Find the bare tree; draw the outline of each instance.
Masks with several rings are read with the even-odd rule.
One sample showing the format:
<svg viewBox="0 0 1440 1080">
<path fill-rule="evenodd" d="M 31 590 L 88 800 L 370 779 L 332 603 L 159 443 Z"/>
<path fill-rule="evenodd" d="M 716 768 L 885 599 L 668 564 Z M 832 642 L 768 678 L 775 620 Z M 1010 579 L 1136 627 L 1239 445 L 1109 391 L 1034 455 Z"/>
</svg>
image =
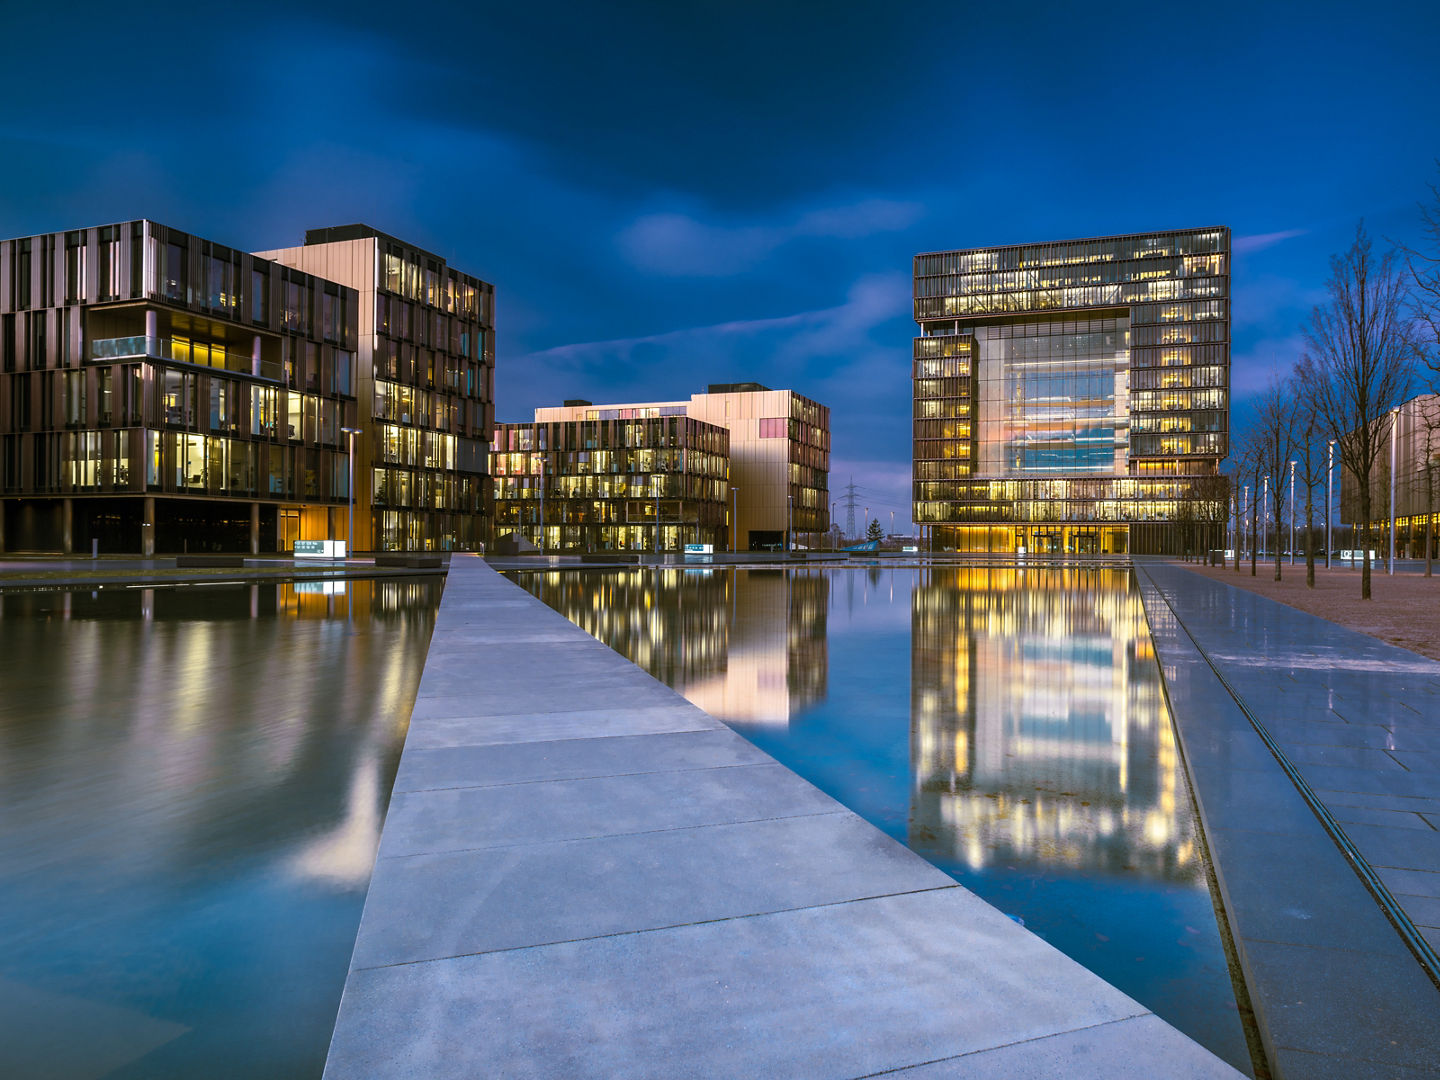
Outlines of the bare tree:
<svg viewBox="0 0 1440 1080">
<path fill-rule="evenodd" d="M 1270 478 L 1270 504 L 1276 524 L 1276 542 L 1274 546 L 1274 581 L 1282 580 L 1281 536 L 1284 511 L 1288 494 L 1286 475 L 1297 448 L 1297 428 L 1299 416 L 1295 386 L 1291 380 L 1275 376 L 1256 401 L 1249 442 L 1257 459 L 1259 475 Z"/>
<path fill-rule="evenodd" d="M 1429 186 L 1430 200 L 1419 204 L 1424 250 L 1408 247 L 1403 248 L 1411 285 L 1418 351 L 1421 358 L 1435 375 L 1440 378 L 1440 186 L 1432 182 Z M 1440 171 L 1440 161 L 1436 161 L 1437 171 Z"/>
<path fill-rule="evenodd" d="M 1393 250 L 1376 254 L 1362 222 L 1357 227 L 1354 241 L 1347 251 L 1332 258 L 1327 302 L 1314 308 L 1306 334 L 1308 348 L 1301 362 L 1302 379 L 1312 393 L 1317 413 L 1339 448 L 1342 466 L 1355 480 L 1359 495 L 1359 518 L 1366 523 L 1372 520 L 1371 477 L 1387 437 L 1386 414 L 1405 400 L 1413 382 L 1413 360 L 1407 286 L 1408 277 Z M 1371 549 L 1365 543 L 1361 588 L 1362 599 L 1371 599 Z"/>
</svg>

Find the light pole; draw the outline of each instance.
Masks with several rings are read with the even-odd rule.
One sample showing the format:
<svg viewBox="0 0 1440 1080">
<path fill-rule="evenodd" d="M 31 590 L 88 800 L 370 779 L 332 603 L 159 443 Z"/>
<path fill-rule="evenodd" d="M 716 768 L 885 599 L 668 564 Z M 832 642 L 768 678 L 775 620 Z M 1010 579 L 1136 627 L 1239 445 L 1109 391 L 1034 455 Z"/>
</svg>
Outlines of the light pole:
<svg viewBox="0 0 1440 1080">
<path fill-rule="evenodd" d="M 895 513 L 892 509 L 890 512 L 890 525 L 891 523 L 890 534 L 893 535 L 894 533 L 894 519 Z"/>
<path fill-rule="evenodd" d="M 860 539 L 862 543 L 868 541 L 868 518 L 869 508 L 864 506 L 864 525 Z"/>
<path fill-rule="evenodd" d="M 792 552 L 793 505 L 793 495 L 787 495 L 787 525 L 785 537 L 785 549 L 787 556 Z"/>
<path fill-rule="evenodd" d="M 1398 435 L 1399 407 L 1391 409 L 1392 419 L 1392 425 L 1390 455 L 1390 530 L 1389 545 L 1388 574 L 1393 575 L 1395 558 L 1396 509 L 1395 501 L 1396 462 Z"/>
<path fill-rule="evenodd" d="M 1241 535 L 1238 546 L 1243 546 L 1245 538 L 1243 534 L 1245 521 L 1249 519 L 1251 511 L 1249 502 L 1250 492 L 1250 485 L 1245 485 L 1242 503 L 1241 522 Z"/>
<path fill-rule="evenodd" d="M 830 520 L 832 537 L 838 529 L 836 510 L 839 502 L 832 501 L 832 508 Z M 832 550 L 838 550 L 838 539 L 832 545 Z"/>
<path fill-rule="evenodd" d="M 1263 477 L 1261 505 L 1263 511 L 1260 544 L 1261 555 L 1265 553 L 1268 543 L 1269 510 L 1270 508 L 1268 491 L 1269 479 L 1268 474 Z"/>
<path fill-rule="evenodd" d="M 1326 565 L 1327 569 L 1331 567 L 1331 551 L 1332 541 L 1331 532 L 1333 492 L 1333 460 L 1335 444 L 1335 440 L 1330 439 L 1327 446 L 1327 494 L 1326 517 Z"/>
<path fill-rule="evenodd" d="M 355 503 L 354 480 L 354 462 L 355 436 L 360 433 L 362 429 L 351 427 L 342 427 L 341 431 L 348 436 L 348 503 L 347 552 L 353 556 L 354 549 L 354 507 Z"/>
<path fill-rule="evenodd" d="M 1297 462 L 1291 459 L 1290 464 L 1290 492 L 1291 514 L 1290 543 L 1290 566 L 1295 566 L 1295 524 L 1296 520 L 1295 493 L 1295 470 Z"/>
</svg>

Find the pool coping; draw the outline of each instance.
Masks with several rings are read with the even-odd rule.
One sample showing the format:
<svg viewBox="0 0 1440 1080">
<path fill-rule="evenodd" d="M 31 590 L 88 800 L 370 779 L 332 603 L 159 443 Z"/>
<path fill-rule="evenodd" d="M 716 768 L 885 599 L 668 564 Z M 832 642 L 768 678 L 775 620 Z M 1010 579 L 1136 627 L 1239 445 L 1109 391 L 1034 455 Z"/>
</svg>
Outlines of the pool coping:
<svg viewBox="0 0 1440 1080">
<path fill-rule="evenodd" d="M 791 1076 L 1238 1076 L 1228 1065 L 823 793 L 476 558 L 455 556 L 445 586 L 327 1059 L 325 1077 L 786 1075 Z"/>
</svg>

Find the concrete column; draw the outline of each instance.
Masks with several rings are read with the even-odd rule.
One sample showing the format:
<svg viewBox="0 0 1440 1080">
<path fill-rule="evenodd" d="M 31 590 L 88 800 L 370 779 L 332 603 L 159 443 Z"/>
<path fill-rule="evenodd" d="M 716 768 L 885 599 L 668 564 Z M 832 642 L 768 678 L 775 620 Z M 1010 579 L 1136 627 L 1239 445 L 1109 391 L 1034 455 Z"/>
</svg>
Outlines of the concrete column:
<svg viewBox="0 0 1440 1080">
<path fill-rule="evenodd" d="M 155 553 L 155 498 L 146 496 L 143 501 L 143 508 L 141 532 L 141 552 L 143 557 L 152 558 Z"/>
<path fill-rule="evenodd" d="M 73 499 L 65 497 L 62 501 L 62 552 L 67 555 L 73 553 Z"/>
<path fill-rule="evenodd" d="M 0 553 L 5 553 L 5 521 L 8 502 L 0 499 Z"/>
<path fill-rule="evenodd" d="M 254 335 L 252 343 L 252 375 L 256 377 L 260 377 L 262 372 L 262 363 L 261 354 L 262 344 L 260 335 Z"/>
<path fill-rule="evenodd" d="M 145 335 L 147 339 L 147 345 L 155 344 L 159 336 L 158 331 L 158 313 L 154 310 L 147 310 L 145 313 Z"/>
<path fill-rule="evenodd" d="M 252 502 L 250 508 L 250 553 L 258 556 L 260 548 L 260 503 Z"/>
</svg>

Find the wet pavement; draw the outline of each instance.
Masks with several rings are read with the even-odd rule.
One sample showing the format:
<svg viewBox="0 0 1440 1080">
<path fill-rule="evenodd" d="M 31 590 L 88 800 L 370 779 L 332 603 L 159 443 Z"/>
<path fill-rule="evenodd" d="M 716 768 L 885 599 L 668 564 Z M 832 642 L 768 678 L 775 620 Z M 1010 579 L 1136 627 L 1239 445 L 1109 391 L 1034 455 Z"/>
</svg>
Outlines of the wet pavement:
<svg viewBox="0 0 1440 1080">
<path fill-rule="evenodd" d="M 1440 1077 L 1440 1000 L 1434 950 L 1440 942 L 1440 663 L 1174 565 L 1140 560 L 1137 570 L 1175 718 L 1251 996 L 1273 1068 L 1279 1077 Z"/>
</svg>

